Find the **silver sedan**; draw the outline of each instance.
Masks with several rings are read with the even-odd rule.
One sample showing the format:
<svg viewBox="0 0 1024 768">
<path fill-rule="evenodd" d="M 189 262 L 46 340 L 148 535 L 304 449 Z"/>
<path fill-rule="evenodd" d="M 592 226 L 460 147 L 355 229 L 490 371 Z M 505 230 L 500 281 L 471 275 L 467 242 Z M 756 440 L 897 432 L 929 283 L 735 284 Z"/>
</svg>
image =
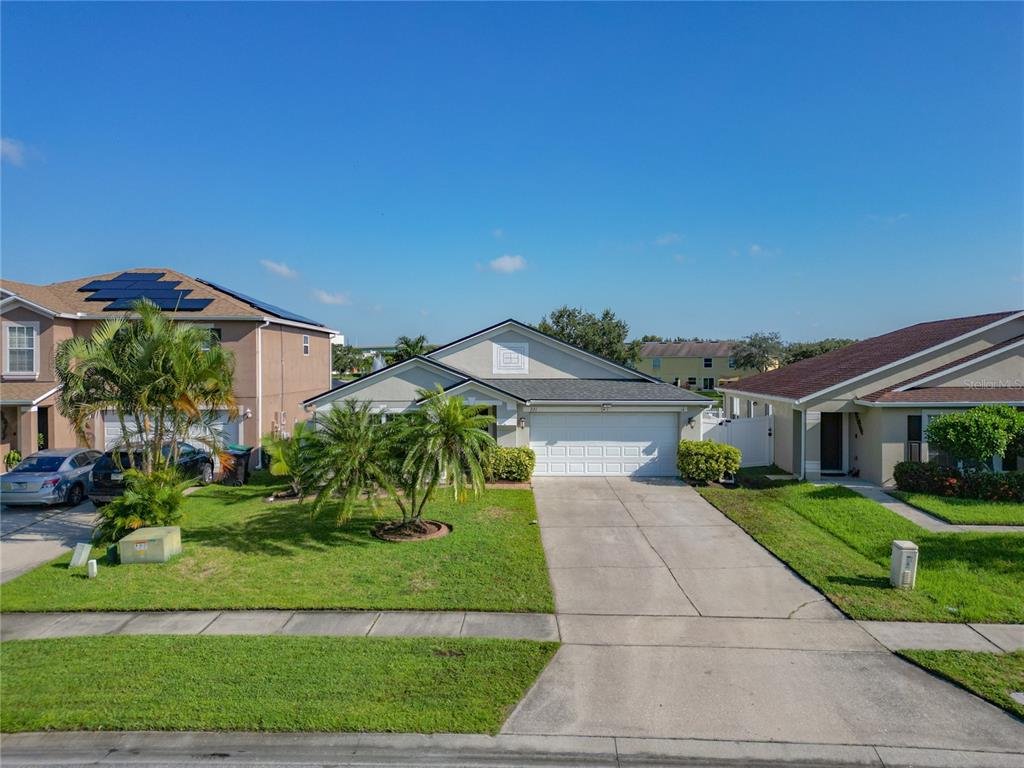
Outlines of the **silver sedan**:
<svg viewBox="0 0 1024 768">
<path fill-rule="evenodd" d="M 90 449 L 75 448 L 71 449 L 46 449 L 31 455 L 23 460 L 10 471 L 0 476 L 0 499 L 5 505 L 38 504 L 46 505 L 64 503 L 74 506 L 82 502 L 89 492 L 90 484 L 90 470 L 102 453 Z"/>
</svg>

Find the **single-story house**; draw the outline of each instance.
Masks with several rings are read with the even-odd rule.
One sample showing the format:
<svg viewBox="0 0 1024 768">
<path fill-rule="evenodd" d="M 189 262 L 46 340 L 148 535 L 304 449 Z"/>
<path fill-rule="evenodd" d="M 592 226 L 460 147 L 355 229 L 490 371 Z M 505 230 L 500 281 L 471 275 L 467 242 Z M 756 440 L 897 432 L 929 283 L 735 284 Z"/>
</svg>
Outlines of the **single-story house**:
<svg viewBox="0 0 1024 768">
<path fill-rule="evenodd" d="M 305 407 L 313 416 L 349 398 L 369 402 L 384 416 L 418 408 L 418 390 L 441 386 L 447 394 L 461 396 L 467 403 L 483 405 L 495 419 L 491 432 L 501 446 L 530 446 L 537 454 L 535 476 L 610 475 L 673 476 L 679 439 L 700 440 L 700 413 L 714 401 L 570 345 L 511 318 L 444 345 L 428 353 L 389 366 L 306 400 Z"/>
<path fill-rule="evenodd" d="M 980 405 L 1000 403 L 1024 407 L 1024 311 L 1016 310 L 916 324 L 722 387 L 726 414 L 734 418 L 773 415 L 774 463 L 799 477 L 812 479 L 830 475 L 856 474 L 876 484 L 891 485 L 894 465 L 905 460 L 927 461 L 930 455 L 925 432 L 930 420 L 940 415 Z"/>
</svg>

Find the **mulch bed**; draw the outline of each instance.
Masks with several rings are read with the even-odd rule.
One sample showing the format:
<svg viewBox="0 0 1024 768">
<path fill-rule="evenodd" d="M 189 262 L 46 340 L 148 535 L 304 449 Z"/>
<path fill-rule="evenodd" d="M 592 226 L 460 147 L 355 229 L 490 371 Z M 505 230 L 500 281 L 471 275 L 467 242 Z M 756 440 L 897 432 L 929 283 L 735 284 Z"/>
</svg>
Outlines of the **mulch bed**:
<svg viewBox="0 0 1024 768">
<path fill-rule="evenodd" d="M 404 524 L 400 522 L 390 522 L 378 524 L 372 531 L 372 535 L 381 540 L 395 543 L 430 540 L 448 535 L 453 530 L 449 524 L 437 521 L 421 520 Z"/>
</svg>

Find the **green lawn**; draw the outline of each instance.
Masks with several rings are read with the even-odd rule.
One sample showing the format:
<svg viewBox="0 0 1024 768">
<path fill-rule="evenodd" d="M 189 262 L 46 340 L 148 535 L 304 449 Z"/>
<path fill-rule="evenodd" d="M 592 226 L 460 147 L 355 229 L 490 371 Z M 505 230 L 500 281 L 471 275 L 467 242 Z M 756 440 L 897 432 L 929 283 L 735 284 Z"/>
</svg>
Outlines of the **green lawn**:
<svg viewBox="0 0 1024 768">
<path fill-rule="evenodd" d="M 932 534 L 846 488 L 799 483 L 760 490 L 707 487 L 698 489 L 701 494 L 853 618 L 877 620 L 1024 623 L 1024 534 L 970 533 Z M 919 543 L 920 555 L 917 588 L 912 591 L 895 590 L 888 585 L 891 540 L 908 539 Z"/>
<path fill-rule="evenodd" d="M 309 519 L 309 506 L 292 502 L 267 504 L 262 500 L 272 489 L 265 476 L 242 488 L 211 486 L 188 497 L 182 527 L 183 555 L 160 565 L 108 565 L 101 559 L 98 579 L 88 580 L 83 569 L 68 570 L 69 554 L 5 584 L 0 591 L 3 611 L 317 608 L 524 611 L 552 612 L 553 603 L 531 490 L 489 489 L 477 499 L 456 506 L 447 494 L 440 494 L 427 510 L 427 516 L 453 525 L 450 536 L 427 541 L 395 544 L 376 540 L 369 532 L 378 520 L 367 509 L 341 527 L 336 525 L 331 508 L 317 522 Z M 94 549 L 94 557 L 103 558 L 105 553 Z M 395 511 L 384 503 L 387 516 Z"/>
<path fill-rule="evenodd" d="M 893 491 L 891 495 L 909 504 L 951 523 L 960 524 L 995 525 L 1024 525 L 1024 504 L 1012 502 L 985 501 L 952 497 L 942 497 L 930 494 Z"/>
<path fill-rule="evenodd" d="M 904 650 L 898 653 L 928 670 L 960 685 L 970 691 L 1024 719 L 1024 706 L 1010 697 L 1011 692 L 1024 693 L 1024 651 L 1002 654 L 950 650 L 946 651 Z"/>
<path fill-rule="evenodd" d="M 353 638 L 254 636 L 111 636 L 4 642 L 0 647 L 0 729 L 4 732 L 56 730 L 206 730 L 452 732 L 494 733 L 554 653 L 558 644 L 518 640 L 414 638 Z"/>
</svg>

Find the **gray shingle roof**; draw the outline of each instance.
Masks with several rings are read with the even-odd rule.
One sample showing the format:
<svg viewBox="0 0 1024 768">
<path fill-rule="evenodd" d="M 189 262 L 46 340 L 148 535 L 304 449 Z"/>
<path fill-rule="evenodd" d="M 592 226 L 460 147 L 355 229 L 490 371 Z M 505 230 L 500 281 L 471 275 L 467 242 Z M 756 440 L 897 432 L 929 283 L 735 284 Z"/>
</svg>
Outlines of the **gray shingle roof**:
<svg viewBox="0 0 1024 768">
<path fill-rule="evenodd" d="M 561 378 L 557 379 L 482 379 L 486 383 L 528 401 L 597 401 L 601 402 L 634 401 L 712 402 L 710 398 L 669 384 L 638 380 L 582 379 Z"/>
</svg>

